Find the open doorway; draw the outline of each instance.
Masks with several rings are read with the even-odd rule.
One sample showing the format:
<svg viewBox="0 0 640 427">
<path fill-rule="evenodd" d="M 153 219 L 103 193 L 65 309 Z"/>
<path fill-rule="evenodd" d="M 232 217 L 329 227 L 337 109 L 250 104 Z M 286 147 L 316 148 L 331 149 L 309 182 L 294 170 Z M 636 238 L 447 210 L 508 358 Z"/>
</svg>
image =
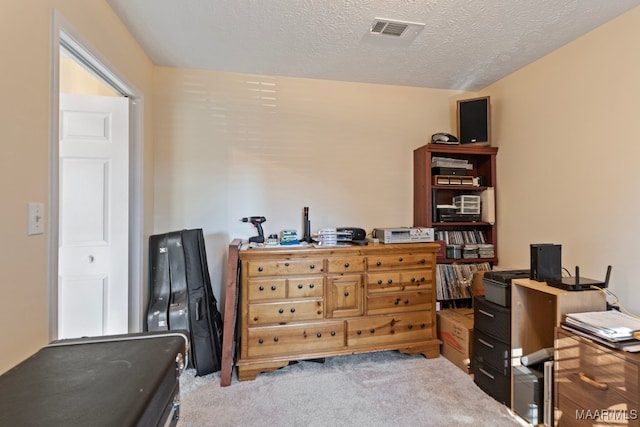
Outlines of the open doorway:
<svg viewBox="0 0 640 427">
<path fill-rule="evenodd" d="M 142 98 L 73 28 L 54 10 L 53 20 L 52 57 L 51 149 L 50 153 L 51 175 L 49 220 L 50 226 L 50 338 L 55 339 L 134 332 L 142 330 L 143 271 L 142 266 L 141 141 Z"/>
</svg>

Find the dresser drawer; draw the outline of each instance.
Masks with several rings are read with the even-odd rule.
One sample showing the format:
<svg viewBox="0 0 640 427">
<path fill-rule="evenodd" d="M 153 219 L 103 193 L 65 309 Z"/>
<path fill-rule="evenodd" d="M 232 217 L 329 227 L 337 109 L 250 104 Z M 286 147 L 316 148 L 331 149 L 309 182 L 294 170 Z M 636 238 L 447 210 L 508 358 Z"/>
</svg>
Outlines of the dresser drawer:
<svg viewBox="0 0 640 427">
<path fill-rule="evenodd" d="M 365 271 L 365 257 L 357 256 L 359 257 L 339 258 L 329 258 L 327 261 L 327 273 L 360 273 Z"/>
<path fill-rule="evenodd" d="M 476 358 L 474 358 L 473 366 L 474 378 L 474 382 L 485 392 L 496 400 L 510 407 L 511 398 L 510 389 L 511 383 L 511 379 L 510 375 L 505 375 L 491 366 Z"/>
<path fill-rule="evenodd" d="M 511 343 L 511 310 L 497 304 L 487 301 L 484 296 L 476 296 L 474 299 L 474 329 L 479 330 L 506 343 Z"/>
<path fill-rule="evenodd" d="M 302 276 L 295 278 L 287 278 L 287 298 L 294 298 L 321 297 L 323 296 L 323 283 L 324 279 L 323 276 Z"/>
<path fill-rule="evenodd" d="M 428 292 L 418 291 L 418 292 L 384 293 L 371 294 L 367 296 L 367 306 L 366 310 L 368 315 L 382 314 L 386 314 L 398 312 L 417 311 L 426 311 L 430 312 L 433 308 L 432 293 Z"/>
<path fill-rule="evenodd" d="M 384 271 L 386 272 L 372 273 L 367 274 L 368 291 L 373 292 L 387 291 L 394 290 L 399 290 L 401 285 L 401 273 L 398 271 Z"/>
<path fill-rule="evenodd" d="M 296 259 L 294 260 L 277 260 L 251 261 L 247 262 L 247 274 L 249 277 L 264 276 L 312 274 L 318 274 L 323 272 L 323 259 Z"/>
<path fill-rule="evenodd" d="M 427 312 L 421 313 L 399 314 L 391 316 L 379 316 L 359 319 L 347 320 L 347 345 L 350 347 L 380 345 L 396 343 L 428 340 L 435 339 L 434 326 L 431 320 L 431 314 Z"/>
<path fill-rule="evenodd" d="M 374 255 L 368 257 L 368 271 L 395 269 L 415 268 L 420 267 L 429 268 L 431 265 L 431 260 L 432 254 L 404 254 L 400 255 Z"/>
<path fill-rule="evenodd" d="M 299 276 L 301 277 L 277 278 L 253 279 L 248 280 L 247 293 L 248 291 L 248 298 L 250 302 L 290 298 L 323 297 L 323 276 Z"/>
<path fill-rule="evenodd" d="M 297 300 L 249 304 L 248 311 L 248 315 L 249 325 L 282 324 L 306 320 L 319 320 L 323 318 L 324 310 L 324 299 L 310 299 L 308 300 Z"/>
<path fill-rule="evenodd" d="M 510 345 L 507 344 L 476 329 L 474 329 L 473 336 L 473 356 L 482 363 L 489 365 L 504 375 L 508 375 L 511 369 L 510 364 L 511 358 L 509 357 L 510 353 Z"/>
<path fill-rule="evenodd" d="M 618 409 L 630 411 L 639 409 L 638 365 L 626 361 L 614 352 L 600 346 L 567 335 L 559 334 L 557 340 L 556 381 L 559 403 L 568 396 L 583 408 L 593 410 Z"/>
<path fill-rule="evenodd" d="M 421 270 L 397 271 L 389 271 L 373 273 L 369 273 L 367 276 L 368 292 L 384 292 L 410 290 L 428 290 L 432 288 L 431 270 Z"/>
<path fill-rule="evenodd" d="M 289 325 L 273 327 L 253 327 L 248 329 L 248 357 L 254 357 L 307 353 L 317 351 L 342 349 L 345 345 L 345 329 L 343 321 L 333 321 L 331 322 L 312 323 L 300 325 Z"/>
<path fill-rule="evenodd" d="M 272 299 L 282 299 L 286 298 L 286 278 L 272 278 L 270 279 L 257 279 L 249 280 L 247 287 L 248 300 L 251 301 L 267 300 Z"/>
<path fill-rule="evenodd" d="M 590 420 L 581 419 L 583 414 L 586 414 L 586 409 L 581 407 L 575 402 L 565 396 L 559 396 L 556 401 L 555 416 L 555 426 L 560 427 L 584 427 L 592 424 L 603 425 L 602 423 L 598 424 L 598 419 L 594 418 Z"/>
<path fill-rule="evenodd" d="M 630 407 L 624 404 L 620 404 L 613 407 L 605 408 L 601 408 L 602 404 L 596 408 L 586 408 L 576 402 L 569 396 L 562 395 L 558 397 L 555 413 L 555 426 L 560 427 L 611 426 L 624 426 L 635 427 L 640 426 L 640 410 L 635 406 Z"/>
</svg>

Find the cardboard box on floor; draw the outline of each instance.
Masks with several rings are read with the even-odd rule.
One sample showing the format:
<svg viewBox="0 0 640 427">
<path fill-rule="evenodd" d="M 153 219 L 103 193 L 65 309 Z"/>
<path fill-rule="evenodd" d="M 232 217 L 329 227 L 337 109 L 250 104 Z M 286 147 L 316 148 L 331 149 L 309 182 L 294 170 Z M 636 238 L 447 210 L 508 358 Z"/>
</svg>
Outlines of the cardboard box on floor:
<svg viewBox="0 0 640 427">
<path fill-rule="evenodd" d="M 438 338 L 442 341 L 441 354 L 452 362 L 466 373 L 472 374 L 473 347 L 473 332 L 474 316 L 473 309 L 469 308 L 460 308 L 458 309 L 447 309 L 437 312 L 437 326 Z"/>
<path fill-rule="evenodd" d="M 484 282 L 484 275 L 485 271 L 478 271 L 473 275 L 471 287 L 471 291 L 473 296 L 481 296 L 485 295 Z"/>
</svg>

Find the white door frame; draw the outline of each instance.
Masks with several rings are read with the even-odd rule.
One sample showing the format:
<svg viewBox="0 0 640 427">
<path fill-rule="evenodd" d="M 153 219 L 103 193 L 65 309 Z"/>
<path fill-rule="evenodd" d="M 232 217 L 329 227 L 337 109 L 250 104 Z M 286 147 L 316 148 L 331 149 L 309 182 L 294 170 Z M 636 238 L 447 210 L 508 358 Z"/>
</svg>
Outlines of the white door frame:
<svg viewBox="0 0 640 427">
<path fill-rule="evenodd" d="M 109 84 L 119 92 L 129 97 L 130 105 L 129 196 L 129 332 L 139 332 L 143 329 L 144 275 L 143 262 L 144 258 L 143 189 L 142 181 L 143 173 L 143 121 L 144 99 L 142 93 L 127 81 L 125 77 L 93 48 L 67 21 L 60 12 L 54 9 L 52 15 L 50 56 L 51 60 L 50 103 L 49 186 L 49 205 L 48 214 L 49 246 L 48 250 L 49 258 L 48 274 L 49 296 L 49 340 L 58 339 L 58 249 L 59 169 L 58 165 L 59 151 L 59 109 L 60 47 L 62 41 L 72 45 L 94 69 L 109 80 Z"/>
</svg>

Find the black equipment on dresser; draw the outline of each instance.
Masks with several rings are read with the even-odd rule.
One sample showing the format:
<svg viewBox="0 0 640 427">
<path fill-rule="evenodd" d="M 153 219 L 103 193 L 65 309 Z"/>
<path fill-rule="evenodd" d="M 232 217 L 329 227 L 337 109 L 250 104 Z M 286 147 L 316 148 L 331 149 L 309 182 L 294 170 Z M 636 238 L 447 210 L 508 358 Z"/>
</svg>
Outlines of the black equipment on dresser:
<svg viewBox="0 0 640 427">
<path fill-rule="evenodd" d="M 561 280 L 562 271 L 561 262 L 561 245 L 553 244 L 531 244 L 530 247 L 531 254 L 530 279 L 542 282 L 549 281 L 547 280 L 557 281 Z"/>
<path fill-rule="evenodd" d="M 563 277 L 559 280 L 547 280 L 547 284 L 550 286 L 569 291 L 580 291 L 592 289 L 594 287 L 607 288 L 611 272 L 611 267 L 609 264 L 604 281 L 591 279 L 580 276 L 579 270 L 579 266 L 575 266 L 575 276 L 571 277 Z"/>
</svg>

